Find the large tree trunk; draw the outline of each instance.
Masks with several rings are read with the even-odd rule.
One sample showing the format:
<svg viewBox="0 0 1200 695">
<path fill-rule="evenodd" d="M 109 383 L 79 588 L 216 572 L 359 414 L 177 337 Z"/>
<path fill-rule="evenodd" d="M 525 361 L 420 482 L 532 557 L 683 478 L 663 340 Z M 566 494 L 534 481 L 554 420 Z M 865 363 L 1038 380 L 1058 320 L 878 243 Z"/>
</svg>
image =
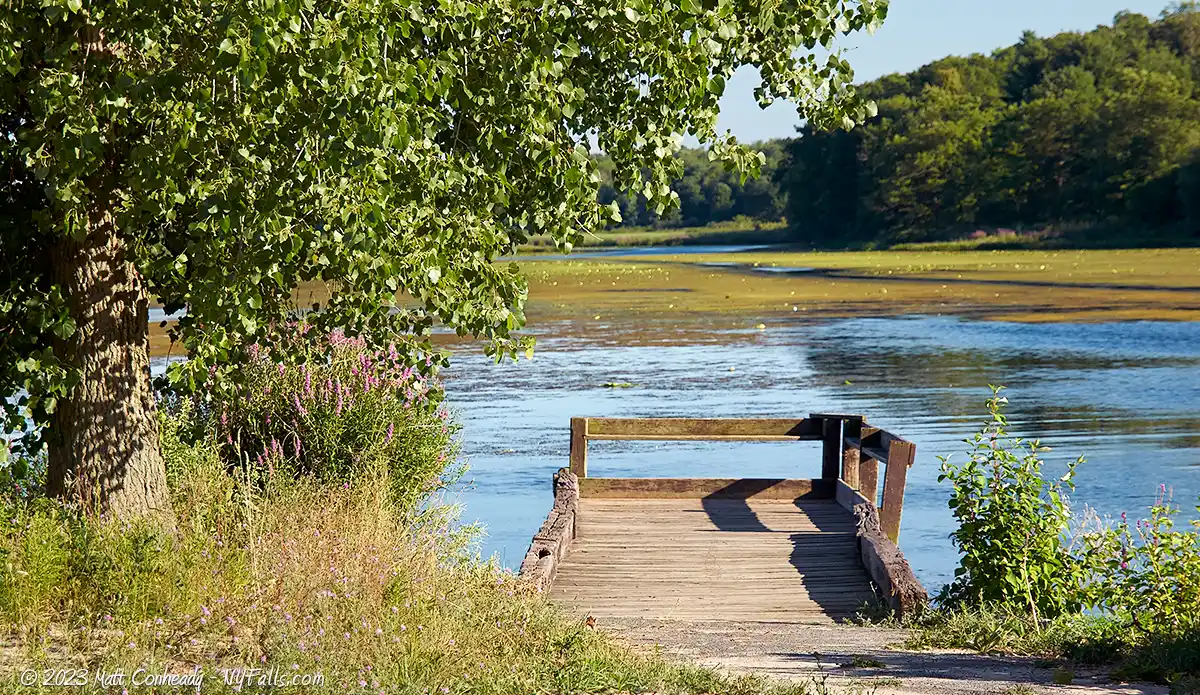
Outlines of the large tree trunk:
<svg viewBox="0 0 1200 695">
<path fill-rule="evenodd" d="M 149 367 L 148 344 L 148 294 L 144 281 L 131 262 L 129 252 L 107 211 L 93 214 L 85 240 L 79 241 L 64 237 L 53 251 L 55 280 L 64 290 L 77 331 L 56 345 L 56 355 L 79 371 L 81 381 L 57 407 L 49 448 L 48 489 L 53 496 L 78 503 L 91 514 L 103 514 L 119 519 L 171 515 Z"/>
</svg>

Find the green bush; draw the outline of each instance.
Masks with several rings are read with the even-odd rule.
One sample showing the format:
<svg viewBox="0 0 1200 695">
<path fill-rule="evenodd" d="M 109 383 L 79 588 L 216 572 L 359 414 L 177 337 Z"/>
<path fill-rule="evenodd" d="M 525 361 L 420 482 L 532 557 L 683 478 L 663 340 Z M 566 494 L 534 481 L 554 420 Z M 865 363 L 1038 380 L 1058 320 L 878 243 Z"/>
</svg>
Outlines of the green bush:
<svg viewBox="0 0 1200 695">
<path fill-rule="evenodd" d="M 1065 475 L 1051 483 L 1042 476 L 1043 462 L 1039 455 L 1048 449 L 1037 441 L 1027 442 L 1009 436 L 1003 409 L 1008 400 L 1000 395 L 1001 387 L 993 387 L 993 396 L 987 403 L 991 420 L 972 438 L 965 441 L 972 447 L 968 460 L 959 467 L 943 457 L 939 481 L 950 481 L 953 487 L 949 503 L 958 526 L 951 536 L 962 557 L 953 582 L 943 590 L 942 602 L 959 605 L 986 604 L 1003 608 L 1020 608 L 1036 618 L 1050 618 L 1080 610 L 1084 601 L 1081 593 L 1082 567 L 1069 551 L 1067 537 L 1072 516 L 1064 491 L 1073 490 L 1073 479 L 1082 457 L 1071 464 Z"/>
<path fill-rule="evenodd" d="M 943 479 L 954 484 L 950 503 L 959 526 L 952 536 L 963 557 L 954 582 L 943 589 L 937 607 L 906 622 L 913 629 L 910 647 L 959 647 L 1093 663 L 1118 663 L 1113 675 L 1120 680 L 1160 680 L 1190 693 L 1200 680 L 1200 521 L 1191 521 L 1191 529 L 1176 529 L 1179 508 L 1171 503 L 1166 486 L 1161 486 L 1148 518 L 1131 523 L 1125 513 L 1115 525 L 1096 524 L 1070 538 L 1072 517 L 1063 492 L 1071 488 L 1079 458 L 1058 481 L 1049 482 L 1042 476 L 1041 445 L 1010 438 L 1002 409 L 1006 402 L 997 388 L 988 403 L 991 420 L 969 443 L 972 447 L 971 459 L 960 467 L 943 460 Z"/>
<path fill-rule="evenodd" d="M 1170 502 L 1165 485 L 1161 487 L 1148 519 L 1137 520 L 1132 526 L 1124 513 L 1116 526 L 1085 535 L 1084 560 L 1092 575 L 1088 588 L 1088 603 L 1135 629 L 1135 634 L 1158 639 L 1175 639 L 1200 635 L 1200 520 L 1191 521 L 1192 530 L 1176 530 L 1174 518 L 1181 510 Z"/>
<path fill-rule="evenodd" d="M 386 349 L 372 350 L 362 338 L 348 338 L 339 331 L 318 336 L 303 323 L 285 327 L 274 342 L 250 347 L 248 358 L 219 376 L 202 404 L 201 428 L 215 433 L 222 458 L 231 466 L 243 466 L 261 475 L 313 476 L 320 482 L 347 483 L 371 471 L 384 471 L 392 482 L 394 500 L 408 510 L 462 471 L 455 466 L 454 428 L 445 410 L 437 408 L 442 396 L 440 386 L 413 366 L 393 344 Z M 295 363 L 280 355 L 300 355 Z M 296 345 L 283 347 L 281 341 L 290 341 Z"/>
</svg>

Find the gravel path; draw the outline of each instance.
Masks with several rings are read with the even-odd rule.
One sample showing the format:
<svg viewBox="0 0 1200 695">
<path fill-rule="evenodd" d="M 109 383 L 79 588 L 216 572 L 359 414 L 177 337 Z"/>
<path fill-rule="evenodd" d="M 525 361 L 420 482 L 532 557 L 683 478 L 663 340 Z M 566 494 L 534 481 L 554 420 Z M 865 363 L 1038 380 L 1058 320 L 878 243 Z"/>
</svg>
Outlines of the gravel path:
<svg viewBox="0 0 1200 695">
<path fill-rule="evenodd" d="M 1168 695 L 1168 688 L 1144 684 L 1116 684 L 1109 682 L 1106 669 L 1075 670 L 1070 685 L 1054 685 L 1055 669 L 1037 667 L 1032 659 L 989 656 L 966 651 L 905 651 L 898 646 L 907 636 L 903 630 L 870 627 L 815 625 L 788 623 L 713 623 L 611 618 L 596 626 L 634 645 L 658 645 L 664 653 L 737 673 L 747 672 L 778 678 L 807 681 L 824 678 L 833 693 L 860 693 L 880 695 L 985 695 L 1079 694 Z"/>
</svg>

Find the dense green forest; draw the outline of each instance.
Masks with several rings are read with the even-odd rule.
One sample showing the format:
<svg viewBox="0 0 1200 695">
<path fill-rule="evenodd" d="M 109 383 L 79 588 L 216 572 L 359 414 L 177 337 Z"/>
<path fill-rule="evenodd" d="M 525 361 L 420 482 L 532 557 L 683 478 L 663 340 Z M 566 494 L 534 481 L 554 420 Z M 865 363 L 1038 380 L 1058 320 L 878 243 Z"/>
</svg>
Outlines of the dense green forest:
<svg viewBox="0 0 1200 695">
<path fill-rule="evenodd" d="M 683 205 L 660 220 L 634 197 L 619 198 L 610 187 L 601 191 L 606 200 L 618 199 L 627 225 L 688 226 L 728 220 L 740 214 L 763 221 L 788 218 L 796 241 L 829 246 L 876 242 L 891 243 L 961 238 L 985 229 L 1010 228 L 1026 231 L 1071 228 L 1087 234 L 1189 237 L 1200 235 L 1200 6 L 1192 1 L 1166 10 L 1157 21 L 1132 12 L 1117 15 L 1112 26 L 1042 38 L 1027 32 L 1018 43 L 988 56 L 949 57 L 907 74 L 895 74 L 861 85 L 859 90 L 878 104 L 879 114 L 865 126 L 851 131 L 822 132 L 803 127 L 794 139 L 760 143 L 767 157 L 761 178 L 742 184 L 699 150 L 685 152 L 685 174 L 674 184 Z"/>
</svg>

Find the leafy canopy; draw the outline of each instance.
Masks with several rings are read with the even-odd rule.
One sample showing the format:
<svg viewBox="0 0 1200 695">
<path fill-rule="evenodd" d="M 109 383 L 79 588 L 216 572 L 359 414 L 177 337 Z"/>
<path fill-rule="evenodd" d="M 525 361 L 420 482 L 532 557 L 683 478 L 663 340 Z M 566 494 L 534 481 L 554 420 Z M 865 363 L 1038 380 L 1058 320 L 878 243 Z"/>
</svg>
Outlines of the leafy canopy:
<svg viewBox="0 0 1200 695">
<path fill-rule="evenodd" d="M 530 346 L 512 333 L 522 326 L 526 286 L 515 265 L 492 264 L 533 234 L 549 234 L 564 249 L 617 214 L 596 201 L 600 179 L 589 153 L 589 136 L 610 156 L 617 188 L 640 192 L 659 209 L 678 200 L 669 185 L 680 169 L 673 157 L 685 132 L 712 143 L 711 156 L 748 175 L 755 172 L 760 156 L 713 131 L 725 80 L 741 65 L 756 65 L 764 79 L 756 94 L 763 105 L 781 97 L 797 102 L 800 116 L 820 126 L 849 125 L 868 113 L 852 91 L 850 66 L 836 53 L 819 61 L 808 49 L 832 44 L 839 33 L 875 28 L 886 16 L 887 0 L 808 0 L 798 3 L 740 0 L 622 0 L 247 0 L 219 3 L 190 0 L 13 0 L 0 15 L 0 112 L 2 116 L 0 199 L 0 395 L 24 394 L 6 407 L 9 431 L 43 424 L 77 378 L 54 353 L 53 340 L 75 331 L 52 272 L 51 248 L 61 235 L 81 235 L 92 212 L 111 211 L 150 293 L 169 311 L 187 310 L 172 331 L 192 357 L 168 372 L 176 387 L 194 388 L 290 312 L 295 287 L 310 280 L 326 283 L 332 296 L 312 320 L 319 328 L 342 327 L 351 335 L 407 334 L 415 356 L 435 321 L 487 340 L 497 359 Z M 393 309 L 398 292 L 415 300 Z"/>
</svg>

